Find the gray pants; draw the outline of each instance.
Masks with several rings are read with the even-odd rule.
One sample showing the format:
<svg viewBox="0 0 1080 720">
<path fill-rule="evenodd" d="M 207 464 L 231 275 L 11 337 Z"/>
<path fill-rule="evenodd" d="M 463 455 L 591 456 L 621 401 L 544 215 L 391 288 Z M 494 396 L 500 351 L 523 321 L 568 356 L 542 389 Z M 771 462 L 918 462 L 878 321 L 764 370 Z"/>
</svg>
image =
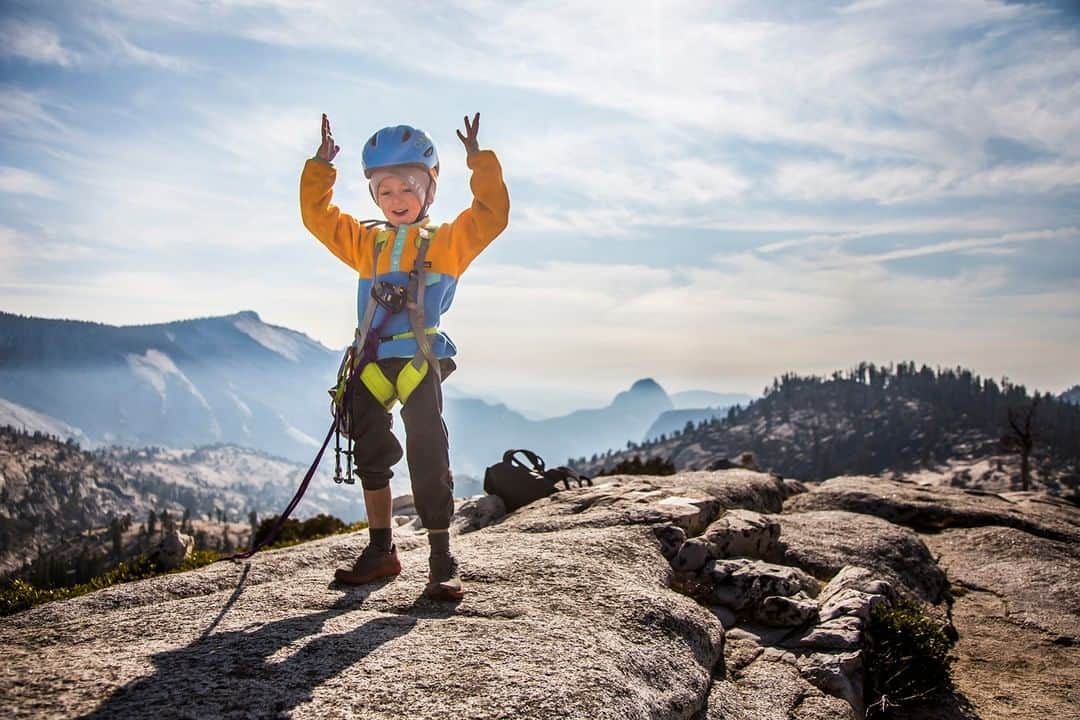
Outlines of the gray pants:
<svg viewBox="0 0 1080 720">
<path fill-rule="evenodd" d="M 415 506 L 424 526 L 429 529 L 448 528 L 453 512 L 453 481 L 449 465 L 447 428 L 442 418 L 442 392 L 433 372 L 429 371 L 401 409 L 406 435 L 406 452 Z M 391 429 L 392 417 L 357 378 L 348 400 L 351 413 L 351 435 L 354 442 L 354 470 L 365 490 L 377 490 L 387 487 L 393 475 L 392 466 L 401 460 L 403 453 L 401 446 Z M 376 362 L 392 382 L 410 358 L 387 358 Z M 444 358 L 439 360 L 444 379 L 457 367 L 452 359 Z"/>
</svg>

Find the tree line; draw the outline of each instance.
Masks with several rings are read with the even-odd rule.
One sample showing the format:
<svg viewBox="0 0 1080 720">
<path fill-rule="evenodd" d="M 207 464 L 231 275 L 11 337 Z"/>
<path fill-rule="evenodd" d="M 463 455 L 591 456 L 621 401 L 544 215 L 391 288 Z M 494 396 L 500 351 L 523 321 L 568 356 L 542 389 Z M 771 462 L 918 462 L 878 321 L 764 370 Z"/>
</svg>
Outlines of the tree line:
<svg viewBox="0 0 1080 720">
<path fill-rule="evenodd" d="M 571 462 L 576 466 L 591 469 L 628 459 L 633 454 L 664 457 L 679 465 L 692 446 L 702 448 L 717 459 L 735 457 L 748 450 L 764 468 L 792 477 L 816 481 L 840 474 L 868 474 L 930 467 L 954 457 L 1015 453 L 1020 461 L 1023 487 L 1029 486 L 1032 474 L 1055 472 L 1080 473 L 1080 407 L 1047 393 L 1031 393 L 1022 385 L 982 377 L 965 368 L 934 368 L 909 362 L 881 366 L 865 362 L 850 369 L 822 376 L 785 373 L 764 389 L 763 397 L 745 407 L 733 406 L 725 416 L 688 424 L 682 431 L 644 443 L 628 442 L 626 452 L 598 454 Z"/>
</svg>

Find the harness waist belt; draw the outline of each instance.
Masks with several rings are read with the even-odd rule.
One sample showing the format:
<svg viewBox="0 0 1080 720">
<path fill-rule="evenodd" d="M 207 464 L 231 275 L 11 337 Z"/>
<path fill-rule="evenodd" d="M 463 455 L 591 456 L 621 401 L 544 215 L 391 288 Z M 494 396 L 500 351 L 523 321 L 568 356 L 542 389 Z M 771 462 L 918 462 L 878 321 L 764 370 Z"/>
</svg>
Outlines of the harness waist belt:
<svg viewBox="0 0 1080 720">
<path fill-rule="evenodd" d="M 415 332 L 411 331 L 404 332 L 389 336 L 380 336 L 380 341 L 390 341 L 403 339 L 416 338 Z M 439 328 L 437 326 L 433 327 L 424 328 L 424 335 L 433 335 L 438 333 Z"/>
</svg>

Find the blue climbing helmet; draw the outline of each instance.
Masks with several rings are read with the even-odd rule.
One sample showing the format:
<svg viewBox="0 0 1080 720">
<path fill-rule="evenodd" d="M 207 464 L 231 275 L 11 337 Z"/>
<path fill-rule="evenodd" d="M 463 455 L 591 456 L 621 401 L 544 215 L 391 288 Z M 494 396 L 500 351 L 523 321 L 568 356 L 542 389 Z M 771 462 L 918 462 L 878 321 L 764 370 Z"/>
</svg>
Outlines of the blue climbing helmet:
<svg viewBox="0 0 1080 720">
<path fill-rule="evenodd" d="M 423 131 L 407 125 L 399 125 L 380 129 L 371 136 L 365 144 L 362 155 L 362 163 L 365 176 L 370 179 L 374 170 L 397 165 L 418 165 L 426 168 L 433 181 L 437 180 L 439 169 L 439 161 L 437 152 L 431 138 Z"/>
</svg>

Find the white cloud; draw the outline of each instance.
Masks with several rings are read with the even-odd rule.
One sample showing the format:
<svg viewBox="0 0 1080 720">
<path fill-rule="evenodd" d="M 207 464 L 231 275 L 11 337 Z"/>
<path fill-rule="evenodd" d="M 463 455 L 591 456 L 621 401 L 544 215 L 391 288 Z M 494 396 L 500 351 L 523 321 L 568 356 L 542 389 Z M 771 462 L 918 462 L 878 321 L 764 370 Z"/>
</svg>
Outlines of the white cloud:
<svg viewBox="0 0 1080 720">
<path fill-rule="evenodd" d="M 125 27 L 104 18 L 89 18 L 84 21 L 85 25 L 96 37 L 94 53 L 98 59 L 116 61 L 159 68 L 174 71 L 189 71 L 199 67 L 196 63 L 181 57 L 149 49 L 138 44 L 129 37 L 133 28 Z"/>
<path fill-rule="evenodd" d="M 336 260 L 325 258 L 313 247 L 311 265 L 293 277 L 269 279 L 259 274 L 234 274 L 228 267 L 169 268 L 165 267 L 95 270 L 74 277 L 27 273 L 9 260 L 4 228 L 0 227 L 0 307 L 7 311 L 47 317 L 62 317 L 122 325 L 160 323 L 189 318 L 228 315 L 244 309 L 257 309 L 265 323 L 300 329 L 330 347 L 343 347 L 350 341 L 355 322 L 355 276 L 347 272 L 334 272 Z"/>
<path fill-rule="evenodd" d="M 15 57 L 38 63 L 58 65 L 64 67 L 73 66 L 79 59 L 77 54 L 64 47 L 55 29 L 47 23 L 36 21 L 30 21 L 14 18 L 6 18 L 0 22 L 0 57 Z"/>
<path fill-rule="evenodd" d="M 839 9 L 693 2 L 511 4 L 474 0 L 452 4 L 418 1 L 406 14 L 394 5 L 256 0 L 98 3 L 59 28 L 57 47 L 79 63 L 93 92 L 111 64 L 139 64 L 132 102 L 115 109 L 133 116 L 181 98 L 185 111 L 151 131 L 137 122 L 102 130 L 101 107 L 58 86 L 0 86 L 0 140 L 7 149 L 32 144 L 64 162 L 36 165 L 7 154 L 0 184 L 11 227 L 32 227 L 26 195 L 56 194 L 66 201 L 41 242 L 0 228 L 1 264 L 0 306 L 37 314 L 95 313 L 94 319 L 126 324 L 256 309 L 273 322 L 306 330 L 332 346 L 346 342 L 354 316 L 354 278 L 301 228 L 296 206 L 297 173 L 314 146 L 324 96 L 346 142 L 336 200 L 357 216 L 372 211 L 358 166 L 357 140 L 345 128 L 415 111 L 426 121 L 458 113 L 425 97 L 451 95 L 491 117 L 482 134 L 501 154 L 514 201 L 508 240 L 518 233 L 576 242 L 575 257 L 596 257 L 594 264 L 567 264 L 535 248 L 499 242 L 498 268 L 483 259 L 470 269 L 447 326 L 463 350 L 462 382 L 473 373 L 526 381 L 538 372 L 565 373 L 569 384 L 607 384 L 613 392 L 644 373 L 686 388 L 722 380 L 752 391 L 787 369 L 828 371 L 869 357 L 969 363 L 985 373 L 1009 363 L 1011 376 L 1076 366 L 1075 287 L 1017 275 L 1016 250 L 1034 243 L 1075 245 L 1075 213 L 1062 206 L 1077 189 L 1080 164 L 1080 49 L 1076 29 L 1048 24 L 1037 7 L 968 0 L 945 4 L 863 1 Z M 700 258 L 702 267 L 672 266 L 657 253 L 654 227 L 712 229 L 716 248 L 760 244 L 753 252 Z M 898 274 L 899 259 L 964 254 L 973 268 L 947 279 Z M 447 161 L 436 208 L 443 218 L 468 201 L 465 171 Z M 1032 151 L 1018 164 L 993 165 L 986 146 L 999 138 Z M 395 37 L 414 31 L 417 16 L 427 17 L 421 49 L 403 52 Z M 295 276 L 280 272 L 289 244 L 311 246 Z M 95 250 L 96 267 L 64 256 L 63 242 Z M 659 267 L 624 262 L 629 245 L 654 260 Z M 839 215 L 829 203 L 846 200 L 874 205 Z M 252 39 L 260 42 L 258 70 L 247 67 Z M 1034 296 L 1007 295 L 1026 281 Z M 1012 338 L 986 318 L 1017 327 Z M 525 268 L 525 256 L 554 262 Z M 50 261 L 37 275 L 21 269 Z M 860 243 L 879 250 L 856 255 Z"/>
<path fill-rule="evenodd" d="M 199 66 L 187 59 L 149 49 L 133 41 L 130 36 L 137 26 L 126 27 L 104 15 L 87 12 L 91 8 L 83 8 L 84 13 L 75 18 L 78 24 L 74 30 L 88 29 L 92 37 L 83 35 L 81 39 L 82 45 L 78 51 L 65 46 L 53 24 L 41 19 L 30 20 L 12 17 L 0 20 L 0 57 L 14 57 L 37 63 L 58 65 L 66 68 L 93 62 L 119 62 L 150 66 L 173 71 L 189 71 Z"/>
<path fill-rule="evenodd" d="M 779 146 L 778 188 L 786 195 L 806 199 L 845 198 L 890 204 L 998 194 L 1018 181 L 1032 193 L 1076 187 L 1075 138 L 1080 132 L 1080 51 L 1075 30 L 1052 26 L 1040 8 L 982 0 L 935 3 L 859 2 L 835 9 L 806 7 L 794 17 L 779 16 L 753 4 L 720 5 L 687 1 L 663 5 L 611 3 L 520 5 L 487 2 L 417 3 L 412 14 L 431 16 L 422 51 L 402 53 L 391 38 L 412 21 L 391 6 L 280 0 L 273 2 L 171 3 L 151 11 L 140 3 L 115 4 L 116 25 L 169 25 L 242 37 L 284 48 L 336 49 L 397 64 L 411 78 L 439 76 L 491 88 L 511 87 L 599 109 L 619 121 L 576 123 L 559 132 L 527 127 L 507 144 L 509 165 L 528 168 L 533 179 L 565 186 L 593 206 L 633 207 L 732 202 L 752 191 L 754 180 L 730 158 L 712 156 L 720 145 L 749 141 Z M 1039 168 L 985 170 L 985 142 L 994 137 L 1015 138 L 1042 148 L 1055 157 Z M 281 117 L 282 132 L 293 121 Z"/>
<path fill-rule="evenodd" d="M 6 136 L 21 141 L 39 141 L 43 152 L 49 152 L 53 143 L 70 142 L 76 138 L 71 128 L 56 116 L 55 108 L 59 105 L 43 91 L 31 91 L 11 85 L 0 85 L 0 137 Z"/>
<path fill-rule="evenodd" d="M 0 259 L 4 260 L 4 269 L 10 273 L 10 279 L 26 280 L 21 274 L 22 266 L 29 262 L 43 263 L 79 259 L 91 256 L 94 251 L 92 247 L 72 241 L 66 238 L 58 239 L 54 236 L 33 235 L 10 227 L 0 225 Z"/>
<path fill-rule="evenodd" d="M 917 165 L 896 166 L 859 170 L 831 161 L 812 162 L 796 161 L 783 164 L 778 168 L 774 183 L 776 191 L 782 195 L 807 200 L 844 200 L 871 201 L 884 205 L 954 197 L 1018 196 L 1049 193 L 1080 187 L 1080 163 L 1063 161 L 1004 166 L 975 170 L 963 177 L 953 170 Z"/>
<path fill-rule="evenodd" d="M 547 186 L 553 194 L 564 196 L 577 208 L 585 205 L 591 213 L 598 207 L 680 210 L 736 199 L 750 186 L 749 181 L 720 158 L 703 159 L 705 148 L 658 134 L 655 130 L 638 123 L 624 123 L 620 125 L 596 125 L 571 129 L 525 130 L 511 133 L 503 139 L 504 149 L 499 150 L 504 163 L 510 169 L 527 168 L 529 182 Z"/>
<path fill-rule="evenodd" d="M 925 244 L 882 253 L 861 255 L 844 255 L 840 260 L 826 262 L 838 266 L 847 266 L 859 264 L 879 264 L 895 260 L 946 253 L 994 250 L 1002 246 L 1009 247 L 1024 243 L 1051 240 L 1066 240 L 1080 238 L 1080 228 L 1074 227 L 1009 233 L 995 237 L 956 239 Z"/>
<path fill-rule="evenodd" d="M 630 230 L 642 220 L 641 214 L 630 214 L 622 210 L 608 208 L 586 209 L 568 209 L 561 207 L 531 203 L 519 208 L 512 207 L 512 222 L 514 231 L 562 233 L 580 235 L 591 238 L 602 238 L 626 236 Z"/>
<path fill-rule="evenodd" d="M 18 168 L 0 165 L 0 193 L 21 194 L 47 198 L 55 196 L 55 189 L 50 181 L 37 173 Z"/>
<path fill-rule="evenodd" d="M 195 108 L 201 118 L 201 125 L 197 132 L 206 149 L 219 153 L 219 160 L 252 177 L 267 177 L 298 176 L 304 161 L 313 155 L 319 140 L 319 115 L 309 107 L 287 107 L 255 105 L 239 109 L 232 107 L 207 107 Z"/>
<path fill-rule="evenodd" d="M 835 199 L 870 200 L 885 204 L 932 196 L 940 192 L 942 187 L 938 174 L 932 168 L 910 166 L 881 169 L 862 173 L 848 169 L 836 162 L 815 162 L 797 161 L 779 166 L 775 182 L 776 189 L 780 194 L 805 200 Z"/>
<path fill-rule="evenodd" d="M 884 362 L 905 359 L 952 365 L 960 361 L 980 372 L 1063 383 L 1066 370 L 1080 361 L 1080 283 L 1050 288 L 1032 288 L 1021 294 L 1010 291 L 1008 266 L 979 266 L 943 278 L 896 274 L 881 262 L 830 268 L 796 259 L 737 253 L 715 265 L 658 272 L 651 268 L 630 265 L 554 264 L 538 268 L 494 267 L 468 275 L 453 312 L 443 324 L 462 348 L 460 383 L 481 384 L 469 367 L 482 368 L 483 378 L 502 385 L 525 385 L 538 376 L 598 388 L 614 392 L 639 376 L 654 375 L 663 383 L 685 387 L 710 386 L 720 382 L 752 392 L 786 370 L 825 372 L 869 358 Z M 1035 355 L 1053 354 L 1053 372 Z M 1007 350 L 1015 346 L 1038 350 L 1026 354 Z"/>
</svg>

